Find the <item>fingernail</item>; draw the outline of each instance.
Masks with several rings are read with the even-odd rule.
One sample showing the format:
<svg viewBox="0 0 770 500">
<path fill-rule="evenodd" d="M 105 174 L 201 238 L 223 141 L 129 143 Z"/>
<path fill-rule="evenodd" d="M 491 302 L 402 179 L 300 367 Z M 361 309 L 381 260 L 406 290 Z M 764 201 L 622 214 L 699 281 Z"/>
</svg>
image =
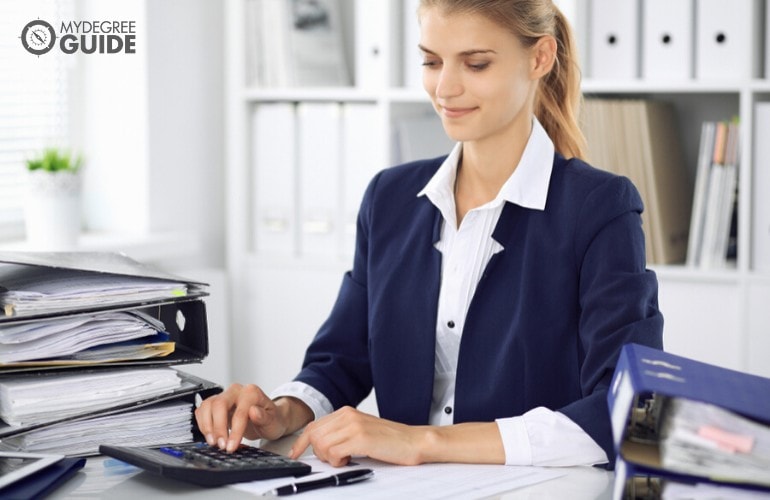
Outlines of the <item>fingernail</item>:
<svg viewBox="0 0 770 500">
<path fill-rule="evenodd" d="M 215 440 L 213 435 L 211 434 L 207 434 L 206 436 L 206 440 L 208 445 L 212 446 L 215 444 Z"/>
<path fill-rule="evenodd" d="M 226 444 L 226 443 L 224 438 L 219 438 L 217 442 L 217 444 L 220 449 L 224 449 Z"/>
<path fill-rule="evenodd" d="M 295 454 L 294 448 L 291 448 L 289 451 L 289 456 L 293 458 L 294 458 L 294 454 Z"/>
</svg>

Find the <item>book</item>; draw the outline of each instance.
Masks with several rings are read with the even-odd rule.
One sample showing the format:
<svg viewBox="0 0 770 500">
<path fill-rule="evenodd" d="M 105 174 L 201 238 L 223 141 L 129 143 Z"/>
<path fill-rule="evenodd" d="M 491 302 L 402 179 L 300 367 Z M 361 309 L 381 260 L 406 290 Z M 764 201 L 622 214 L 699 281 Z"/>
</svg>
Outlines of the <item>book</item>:
<svg viewBox="0 0 770 500">
<path fill-rule="evenodd" d="M 622 348 L 608 396 L 613 436 L 618 456 L 618 461 L 642 474 L 692 483 L 702 482 L 770 490 L 770 400 L 761 396 L 770 393 L 770 379 L 715 366 L 636 344 L 627 344 Z"/>
<path fill-rule="evenodd" d="M 691 216 L 687 255 L 687 266 L 698 267 L 700 260 L 700 253 L 702 248 L 703 232 L 705 221 L 705 206 L 708 195 L 708 183 L 712 154 L 717 133 L 717 122 L 703 122 L 701 130 L 699 152 L 693 198 L 693 206 L 691 212 Z"/>
<path fill-rule="evenodd" d="M 688 248 L 692 255 L 687 263 L 700 268 L 710 269 L 727 267 L 731 230 L 736 228 L 733 222 L 736 212 L 739 160 L 739 127 L 737 122 L 718 122 L 712 125 L 714 129 L 713 146 L 709 137 L 705 137 L 707 144 L 701 148 L 701 154 L 710 158 L 709 167 L 702 167 L 707 162 L 703 158 L 699 159 L 699 168 L 696 181 L 696 198 L 694 202 L 692 220 L 697 225 L 697 230 L 692 232 L 694 240 Z"/>
</svg>

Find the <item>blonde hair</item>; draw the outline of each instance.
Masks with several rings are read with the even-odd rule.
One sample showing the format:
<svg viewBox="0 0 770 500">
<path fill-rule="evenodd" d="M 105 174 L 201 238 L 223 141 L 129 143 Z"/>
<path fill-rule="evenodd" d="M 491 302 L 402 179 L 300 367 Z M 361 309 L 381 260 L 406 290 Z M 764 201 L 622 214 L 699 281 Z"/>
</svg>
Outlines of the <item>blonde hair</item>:
<svg viewBox="0 0 770 500">
<path fill-rule="evenodd" d="M 581 99 L 580 73 L 572 30 L 561 11 L 554 5 L 552 0 L 420 0 L 420 8 L 437 7 L 447 14 L 475 13 L 483 16 L 513 33 L 525 47 L 532 47 L 543 35 L 553 36 L 557 43 L 556 61 L 550 72 L 541 79 L 535 98 L 534 113 L 554 143 L 556 151 L 568 158 L 572 157 L 585 158 L 586 143 L 577 121 Z"/>
</svg>

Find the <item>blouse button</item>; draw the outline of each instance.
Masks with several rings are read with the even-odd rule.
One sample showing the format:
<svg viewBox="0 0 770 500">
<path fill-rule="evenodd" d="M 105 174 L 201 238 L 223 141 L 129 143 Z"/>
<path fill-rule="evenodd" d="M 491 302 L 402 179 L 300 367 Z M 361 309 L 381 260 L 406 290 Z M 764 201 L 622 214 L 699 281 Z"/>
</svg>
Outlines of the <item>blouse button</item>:
<svg viewBox="0 0 770 500">
<path fill-rule="evenodd" d="M 453 413 L 451 412 L 453 411 L 451 406 L 447 406 L 444 408 L 444 412 L 449 415 L 449 414 Z"/>
<path fill-rule="evenodd" d="M 455 327 L 455 322 L 451 320 L 449 321 L 448 321 L 447 325 L 450 329 Z"/>
</svg>

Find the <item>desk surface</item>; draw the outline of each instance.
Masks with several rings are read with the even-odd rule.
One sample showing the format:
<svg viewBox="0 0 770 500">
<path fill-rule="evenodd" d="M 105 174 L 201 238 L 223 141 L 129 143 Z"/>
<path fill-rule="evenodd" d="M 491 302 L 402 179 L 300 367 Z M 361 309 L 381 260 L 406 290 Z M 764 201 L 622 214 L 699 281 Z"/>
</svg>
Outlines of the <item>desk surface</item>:
<svg viewBox="0 0 770 500">
<path fill-rule="evenodd" d="M 50 499 L 90 499 L 103 498 L 113 500 L 129 499 L 133 500 L 183 496 L 189 498 L 245 499 L 254 497 L 246 493 L 227 487 L 212 489 L 202 488 L 184 483 L 158 477 L 110 458 L 102 457 L 90 457 L 83 470 L 53 493 Z M 611 499 L 612 493 L 613 473 L 598 468 L 588 467 L 572 467 L 559 469 L 566 474 L 562 477 L 500 495 L 499 499 L 540 498 L 568 498 L 580 500 Z M 279 452 L 285 452 L 290 445 L 290 441 L 281 440 L 276 442 L 262 444 L 264 447 Z"/>
</svg>

